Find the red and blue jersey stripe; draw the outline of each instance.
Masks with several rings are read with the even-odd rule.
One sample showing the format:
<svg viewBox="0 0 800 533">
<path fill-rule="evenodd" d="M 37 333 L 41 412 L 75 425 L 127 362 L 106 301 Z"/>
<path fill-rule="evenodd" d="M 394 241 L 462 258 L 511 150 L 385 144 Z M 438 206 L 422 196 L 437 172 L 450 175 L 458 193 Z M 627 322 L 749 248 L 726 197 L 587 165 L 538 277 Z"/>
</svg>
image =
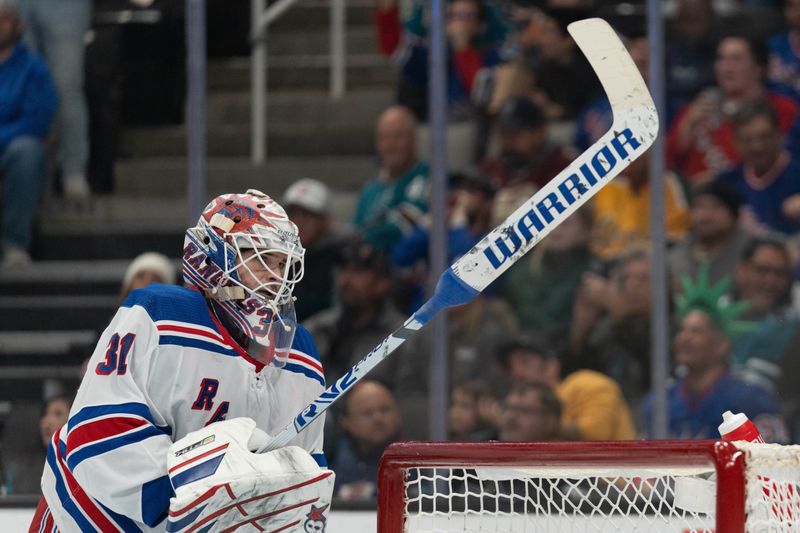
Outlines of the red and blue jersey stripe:
<svg viewBox="0 0 800 533">
<path fill-rule="evenodd" d="M 290 353 L 286 364 L 283 368 L 283 370 L 302 374 L 319 382 L 324 388 L 325 384 L 325 379 L 322 365 L 315 359 L 307 354 L 297 351 L 293 349 Z"/>
<path fill-rule="evenodd" d="M 87 532 L 93 532 L 97 531 L 110 532 L 140 533 L 141 529 L 130 519 L 110 511 L 88 496 L 74 477 L 65 459 L 66 453 L 66 446 L 61 439 L 61 428 L 54 435 L 49 447 L 46 460 L 48 466 L 55 478 L 55 488 L 59 498 L 60 504 L 82 531 Z"/>
<path fill-rule="evenodd" d="M 123 404 L 91 406 L 85 407 L 68 420 L 65 454 L 68 466 L 73 470 L 84 460 L 127 445 L 139 443 L 148 438 L 171 433 L 170 427 L 156 427 L 149 409 L 145 404 L 132 402 Z"/>
</svg>

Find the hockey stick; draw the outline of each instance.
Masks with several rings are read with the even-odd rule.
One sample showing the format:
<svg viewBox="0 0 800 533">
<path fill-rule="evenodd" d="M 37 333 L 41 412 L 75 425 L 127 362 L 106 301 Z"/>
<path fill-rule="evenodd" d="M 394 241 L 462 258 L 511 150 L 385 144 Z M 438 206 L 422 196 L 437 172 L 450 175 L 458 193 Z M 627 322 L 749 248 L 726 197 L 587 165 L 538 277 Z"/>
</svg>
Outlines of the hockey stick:
<svg viewBox="0 0 800 533">
<path fill-rule="evenodd" d="M 653 142 L 658 132 L 658 116 L 650 94 L 637 68 L 613 29 L 604 20 L 595 18 L 569 24 L 568 30 L 596 73 L 610 102 L 614 119 L 611 129 L 469 251 L 442 274 L 432 297 L 397 330 L 391 334 L 333 384 L 259 451 L 272 450 L 286 445 L 364 376 L 445 308 L 467 303 L 500 275 L 635 159 L 644 153 Z"/>
</svg>

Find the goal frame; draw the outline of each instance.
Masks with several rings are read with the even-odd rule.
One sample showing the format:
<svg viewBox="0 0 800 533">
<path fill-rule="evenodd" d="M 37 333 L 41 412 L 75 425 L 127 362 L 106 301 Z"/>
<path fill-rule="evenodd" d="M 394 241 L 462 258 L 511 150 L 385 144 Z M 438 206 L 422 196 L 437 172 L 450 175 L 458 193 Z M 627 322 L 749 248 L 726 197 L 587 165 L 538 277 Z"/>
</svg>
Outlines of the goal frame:
<svg viewBox="0 0 800 533">
<path fill-rule="evenodd" d="M 638 467 L 705 466 L 713 462 L 717 476 L 716 518 L 715 531 L 726 533 L 745 533 L 745 454 L 729 442 L 718 440 L 640 440 L 633 441 L 531 442 L 405 442 L 392 444 L 385 450 L 380 463 L 378 479 L 378 530 L 382 533 L 404 533 L 405 485 L 405 470 L 411 468 L 462 468 L 499 466 L 508 467 L 542 466 L 555 467 Z"/>
</svg>

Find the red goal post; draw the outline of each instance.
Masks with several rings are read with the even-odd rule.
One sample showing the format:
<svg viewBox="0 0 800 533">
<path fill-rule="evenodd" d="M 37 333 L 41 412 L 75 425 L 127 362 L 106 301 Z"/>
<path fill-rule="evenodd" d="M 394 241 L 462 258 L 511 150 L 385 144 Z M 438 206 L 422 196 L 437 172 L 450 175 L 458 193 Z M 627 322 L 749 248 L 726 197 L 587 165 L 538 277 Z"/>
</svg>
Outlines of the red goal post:
<svg viewBox="0 0 800 533">
<path fill-rule="evenodd" d="M 396 443 L 387 448 L 381 461 L 378 484 L 378 530 L 382 533 L 461 531 L 513 532 L 528 531 L 707 531 L 730 533 L 758 531 L 799 531 L 800 452 L 796 446 L 756 445 L 710 440 L 682 441 L 549 442 L 543 443 L 416 443 Z"/>
</svg>

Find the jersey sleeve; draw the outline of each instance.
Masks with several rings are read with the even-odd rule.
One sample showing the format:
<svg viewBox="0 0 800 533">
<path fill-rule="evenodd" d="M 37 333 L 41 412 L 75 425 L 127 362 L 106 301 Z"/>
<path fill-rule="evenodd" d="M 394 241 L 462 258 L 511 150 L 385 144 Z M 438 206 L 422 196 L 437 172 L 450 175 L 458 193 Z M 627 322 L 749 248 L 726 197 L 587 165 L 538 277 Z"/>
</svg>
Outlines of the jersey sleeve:
<svg viewBox="0 0 800 533">
<path fill-rule="evenodd" d="M 100 339 L 90 360 L 67 424 L 61 431 L 61 437 L 65 467 L 83 491 L 109 511 L 151 526 L 157 524 L 166 516 L 172 491 L 167 477 L 166 458 L 171 441 L 171 430 L 165 419 L 151 403 L 147 391 L 151 362 L 159 346 L 158 332 L 146 309 L 139 304 L 125 305 L 120 309 Z"/>
<path fill-rule="evenodd" d="M 309 404 L 318 398 L 325 388 L 324 373 L 320 357 L 315 343 L 311 335 L 305 327 L 299 325 L 293 343 L 290 363 L 298 366 L 309 379 L 305 380 L 306 385 L 299 398 L 301 407 L 294 412 L 290 413 L 290 417 L 296 415 Z M 325 419 L 326 414 L 322 414 L 319 418 L 310 424 L 297 438 L 293 444 L 297 444 L 309 452 L 320 466 L 327 466 L 327 462 L 323 452 Z"/>
</svg>

